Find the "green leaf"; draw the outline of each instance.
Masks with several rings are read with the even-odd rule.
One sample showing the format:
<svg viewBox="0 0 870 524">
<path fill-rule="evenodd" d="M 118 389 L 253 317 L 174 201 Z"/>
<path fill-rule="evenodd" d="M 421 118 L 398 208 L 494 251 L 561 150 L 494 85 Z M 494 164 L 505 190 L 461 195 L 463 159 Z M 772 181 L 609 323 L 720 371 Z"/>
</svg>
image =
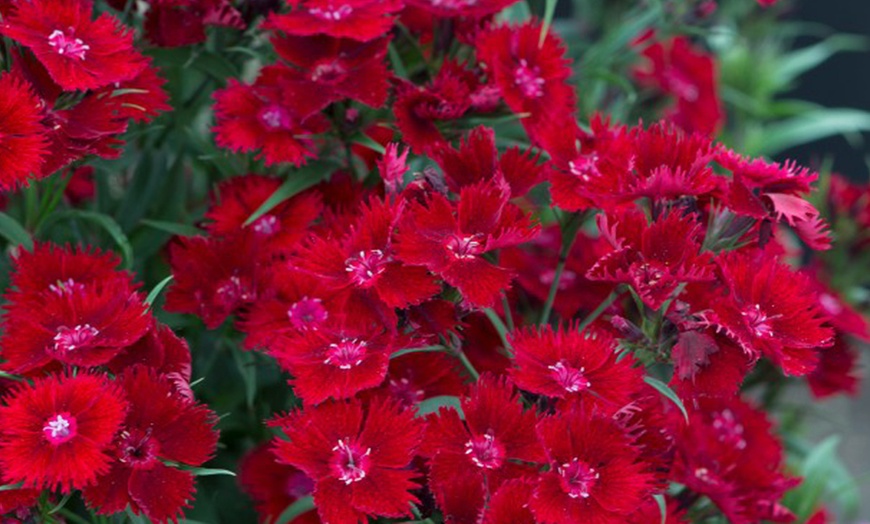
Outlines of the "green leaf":
<svg viewBox="0 0 870 524">
<path fill-rule="evenodd" d="M 4 238 L 12 245 L 22 245 L 29 251 L 33 251 L 33 240 L 31 236 L 23 226 L 10 216 L 4 213 L 0 212 L 0 235 Z"/>
<path fill-rule="evenodd" d="M 504 9 L 499 13 L 496 16 L 499 21 L 507 22 L 513 24 L 521 24 L 531 19 L 531 12 L 528 3 L 525 1 L 519 1 Z"/>
<path fill-rule="evenodd" d="M 185 467 L 183 466 L 179 469 L 183 469 L 192 473 L 196 476 L 215 476 L 219 475 L 232 476 L 236 476 L 236 473 L 232 471 L 224 469 L 205 468 L 199 467 Z"/>
<path fill-rule="evenodd" d="M 867 39 L 857 35 L 838 34 L 826 39 L 813 45 L 801 48 L 786 54 L 779 56 L 775 62 L 774 70 L 770 76 L 779 86 L 786 87 L 803 74 L 815 68 L 836 54 L 845 51 L 860 51 L 867 48 Z"/>
<path fill-rule="evenodd" d="M 654 494 L 653 497 L 657 504 L 659 508 L 661 516 L 661 524 L 666 524 L 667 518 L 667 506 L 664 495 L 659 493 L 660 494 Z"/>
<path fill-rule="evenodd" d="M 388 46 L 388 53 L 392 67 L 397 76 L 401 78 L 409 78 L 408 74 L 407 69 L 399 53 L 392 42 Z"/>
<path fill-rule="evenodd" d="M 253 408 L 257 387 L 257 371 L 255 365 L 253 353 L 239 349 L 238 347 L 231 347 L 230 350 L 236 363 L 237 369 L 245 385 L 246 401 L 248 408 Z"/>
<path fill-rule="evenodd" d="M 157 220 L 145 219 L 140 221 L 141 224 L 149 227 L 175 235 L 182 236 L 196 236 L 204 234 L 204 232 L 198 228 L 191 225 L 180 223 Z"/>
<path fill-rule="evenodd" d="M 443 407 L 453 408 L 459 413 L 460 417 L 464 419 L 464 414 L 461 407 L 461 402 L 459 398 L 455 396 L 442 395 L 429 398 L 422 401 L 418 404 L 418 410 L 417 417 L 423 417 L 432 413 L 437 413 L 440 408 Z"/>
<path fill-rule="evenodd" d="M 789 148 L 808 143 L 834 135 L 870 131 L 870 112 L 847 108 L 821 109 L 776 122 L 767 126 L 752 136 L 747 141 L 750 156 L 759 154 L 774 155 Z"/>
<path fill-rule="evenodd" d="M 145 303 L 149 306 L 151 306 L 165 286 L 169 284 L 173 278 L 173 275 L 169 275 L 159 282 L 149 293 L 146 298 Z"/>
<path fill-rule="evenodd" d="M 192 59 L 192 66 L 216 79 L 221 80 L 228 78 L 236 78 L 241 75 L 234 64 L 221 55 L 210 51 L 202 51 Z"/>
<path fill-rule="evenodd" d="M 119 249 L 123 259 L 123 267 L 129 270 L 132 266 L 133 260 L 133 249 L 127 237 L 119 225 L 111 216 L 98 212 L 88 210 L 72 209 L 66 209 L 55 212 L 46 219 L 41 227 L 46 228 L 51 224 L 68 219 L 80 219 L 90 222 L 106 231 L 111 237 Z"/>
<path fill-rule="evenodd" d="M 10 484 L 0 486 L 0 492 L 7 491 L 16 490 L 22 488 L 22 487 L 24 483 L 22 482 L 18 482 L 20 483 Z"/>
<path fill-rule="evenodd" d="M 553 20 L 555 13 L 556 5 L 558 0 L 546 0 L 545 9 L 538 45 L 539 48 L 543 46 Z"/>
<path fill-rule="evenodd" d="M 312 496 L 308 496 L 296 500 L 283 511 L 275 522 L 275 524 L 287 524 L 293 521 L 297 517 L 315 508 L 314 502 Z"/>
<path fill-rule="evenodd" d="M 822 502 L 838 508 L 848 514 L 854 515 L 858 509 L 860 501 L 860 491 L 856 482 L 838 457 L 837 448 L 841 439 L 834 434 L 810 448 L 797 472 L 803 477 L 803 481 L 798 487 L 787 494 L 786 502 L 796 514 L 800 522 L 807 519 Z"/>
<path fill-rule="evenodd" d="M 645 376 L 644 381 L 649 385 L 655 389 L 661 394 L 673 402 L 681 411 L 687 423 L 688 423 L 689 419 L 687 411 L 682 401 L 672 389 L 665 383 L 651 376 Z"/>
<path fill-rule="evenodd" d="M 286 181 L 256 210 L 250 216 L 243 225 L 248 226 L 286 200 L 326 179 L 338 165 L 333 162 L 319 160 L 291 173 Z"/>
<path fill-rule="evenodd" d="M 360 133 L 352 138 L 351 142 L 373 150 L 382 155 L 386 152 L 384 146 L 377 142 L 367 135 L 363 133 Z"/>
</svg>

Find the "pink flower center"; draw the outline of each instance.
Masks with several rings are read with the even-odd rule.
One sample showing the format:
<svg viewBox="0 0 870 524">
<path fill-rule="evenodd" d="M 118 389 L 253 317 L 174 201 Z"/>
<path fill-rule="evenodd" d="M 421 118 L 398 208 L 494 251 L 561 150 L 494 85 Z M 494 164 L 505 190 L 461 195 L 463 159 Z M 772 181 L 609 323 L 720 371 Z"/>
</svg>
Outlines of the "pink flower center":
<svg viewBox="0 0 870 524">
<path fill-rule="evenodd" d="M 726 409 L 718 413 L 715 413 L 713 417 L 712 426 L 716 433 L 719 441 L 740 450 L 745 449 L 747 445 L 747 441 L 743 438 L 744 432 L 744 427 L 739 424 L 731 410 Z"/>
<path fill-rule="evenodd" d="M 446 241 L 446 247 L 457 259 L 471 259 L 482 252 L 481 244 L 479 241 L 479 235 L 474 235 L 462 236 L 453 234 Z"/>
<path fill-rule="evenodd" d="M 374 279 L 385 271 L 389 258 L 380 250 L 361 251 L 355 256 L 348 258 L 345 263 L 346 269 L 350 276 L 353 283 L 359 286 L 365 286 L 371 283 Z"/>
<path fill-rule="evenodd" d="M 100 332 L 96 329 L 88 324 L 84 324 L 70 328 L 63 326 L 59 327 L 54 338 L 54 350 L 60 352 L 68 352 L 88 346 L 96 337 Z"/>
<path fill-rule="evenodd" d="M 323 20 L 334 21 L 339 21 L 348 16 L 353 12 L 353 8 L 349 5 L 343 4 L 340 6 L 334 6 L 331 2 L 328 6 L 321 8 L 317 7 L 309 9 L 309 13 L 314 16 Z"/>
<path fill-rule="evenodd" d="M 577 369 L 568 365 L 565 360 L 561 360 L 554 365 L 548 366 L 552 376 L 560 386 L 570 393 L 575 393 L 587 389 L 591 386 L 591 382 L 584 375 L 585 367 Z"/>
<path fill-rule="evenodd" d="M 58 445 L 68 441 L 75 437 L 77 433 L 77 423 L 75 418 L 69 412 L 65 412 L 48 419 L 42 430 L 44 436 L 52 445 Z"/>
<path fill-rule="evenodd" d="M 597 166 L 598 160 L 598 155 L 594 153 L 593 154 L 580 156 L 569 162 L 568 166 L 571 173 L 581 179 L 582 181 L 587 182 L 594 178 L 599 178 L 601 174 Z"/>
<path fill-rule="evenodd" d="M 465 454 L 469 456 L 472 462 L 480 468 L 489 469 L 497 469 L 504 463 L 505 453 L 505 448 L 495 438 L 490 430 L 486 434 L 475 436 L 465 444 Z"/>
<path fill-rule="evenodd" d="M 58 280 L 53 284 L 49 284 L 49 290 L 53 293 L 59 296 L 70 295 L 80 291 L 85 287 L 81 284 L 77 283 L 71 278 L 64 281 Z"/>
<path fill-rule="evenodd" d="M 69 37 L 61 30 L 54 30 L 48 37 L 49 46 L 53 47 L 59 55 L 69 56 L 84 61 L 86 52 L 91 48 L 79 38 Z"/>
<path fill-rule="evenodd" d="M 274 215 L 268 214 L 258 219 L 253 225 L 254 232 L 266 236 L 271 236 L 280 230 L 280 223 Z"/>
<path fill-rule="evenodd" d="M 347 71 L 341 64 L 336 61 L 320 63 L 312 69 L 311 76 L 312 81 L 326 83 L 335 83 L 343 79 L 347 72 Z"/>
<path fill-rule="evenodd" d="M 399 400 L 404 406 L 409 407 L 415 406 L 423 399 L 425 392 L 421 389 L 415 389 L 410 380 L 404 377 L 399 379 L 390 379 L 388 383 L 388 389 L 391 397 Z"/>
<path fill-rule="evenodd" d="M 333 454 L 330 464 L 332 470 L 336 477 L 347 485 L 363 480 L 366 476 L 372 464 L 370 456 L 371 452 L 371 448 L 364 448 L 350 439 L 340 439 L 335 447 L 332 448 Z"/>
<path fill-rule="evenodd" d="M 247 287 L 238 276 L 232 276 L 216 289 L 216 297 L 221 304 L 225 307 L 232 309 L 240 302 L 246 302 L 254 299 L 253 294 L 249 292 Z"/>
<path fill-rule="evenodd" d="M 783 315 L 775 315 L 769 316 L 761 310 L 761 309 L 758 303 L 748 309 L 743 311 L 742 315 L 753 332 L 756 337 L 768 337 L 773 336 L 773 329 L 769 322 L 769 321 L 780 317 Z"/>
<path fill-rule="evenodd" d="M 144 469 L 149 467 L 157 461 L 159 448 L 159 444 L 156 440 L 152 438 L 150 430 L 143 431 L 138 429 L 121 432 L 119 447 L 119 460 L 131 467 L 139 469 Z"/>
<path fill-rule="evenodd" d="M 571 462 L 563 464 L 555 469 L 560 477 L 560 482 L 563 489 L 571 498 L 588 498 L 592 489 L 598 481 L 600 474 L 586 463 L 575 457 Z"/>
<path fill-rule="evenodd" d="M 334 365 L 344 370 L 348 370 L 355 366 L 361 364 L 366 354 L 366 342 L 355 339 L 344 339 L 337 343 L 333 343 L 329 345 L 326 353 L 327 357 L 323 363 Z"/>
<path fill-rule="evenodd" d="M 294 304 L 287 310 L 287 316 L 294 328 L 299 329 L 316 327 L 324 322 L 328 318 L 328 313 L 322 304 L 321 299 L 317 298 L 312 299 L 305 297 Z"/>
<path fill-rule="evenodd" d="M 543 88 L 545 81 L 540 75 L 540 69 L 536 66 L 530 66 L 525 59 L 521 59 L 518 66 L 514 72 L 514 80 L 516 84 L 525 97 L 530 98 L 538 98 L 542 97 L 544 93 Z"/>
<path fill-rule="evenodd" d="M 290 128 L 292 124 L 292 120 L 288 111 L 284 108 L 276 104 L 272 104 L 261 109 L 258 115 L 259 121 L 267 128 L 271 130 L 285 130 Z"/>
</svg>

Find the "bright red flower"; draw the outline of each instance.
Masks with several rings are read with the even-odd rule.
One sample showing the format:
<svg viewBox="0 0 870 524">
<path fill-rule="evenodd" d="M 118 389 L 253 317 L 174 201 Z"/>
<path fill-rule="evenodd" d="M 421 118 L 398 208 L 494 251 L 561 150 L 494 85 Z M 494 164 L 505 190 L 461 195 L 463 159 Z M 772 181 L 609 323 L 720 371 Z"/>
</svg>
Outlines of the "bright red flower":
<svg viewBox="0 0 870 524">
<path fill-rule="evenodd" d="M 498 183 L 488 181 L 465 187 L 461 191 L 460 200 L 455 206 L 440 194 L 430 194 L 424 203 L 412 202 L 404 212 L 397 235 L 397 251 L 399 258 L 407 263 L 424 265 L 460 291 L 468 304 L 474 307 L 488 307 L 494 304 L 500 293 L 509 287 L 513 273 L 485 260 L 481 255 L 495 249 L 525 242 L 535 237 L 539 229 L 520 209 L 508 203 L 509 191 L 504 182 Z"/>
<path fill-rule="evenodd" d="M 538 435 L 547 453 L 551 469 L 542 475 L 529 505 L 538 521 L 559 524 L 571 524 L 581 522 L 593 522 L 597 524 L 622 524 L 651 495 L 653 475 L 641 459 L 641 452 L 632 439 L 612 419 L 590 414 L 580 409 L 572 409 L 544 418 L 538 425 Z"/>
<path fill-rule="evenodd" d="M 804 375 L 814 368 L 818 359 L 817 350 L 832 344 L 833 331 L 824 325 L 825 319 L 818 306 L 818 301 L 805 277 L 770 257 L 754 257 L 739 253 L 721 254 L 718 260 L 725 285 L 708 298 L 707 309 L 702 315 L 706 323 L 725 333 L 736 342 L 754 359 L 765 356 L 781 367 L 787 375 Z"/>
<path fill-rule="evenodd" d="M 708 253 L 700 253 L 703 228 L 692 214 L 682 215 L 679 210 L 672 211 L 648 224 L 646 216 L 640 209 L 636 207 L 598 216 L 599 231 L 611 243 L 613 250 L 600 259 L 587 273 L 589 279 L 630 284 L 645 303 L 653 310 L 658 310 L 675 292 L 681 283 L 713 279 L 712 259 Z"/>
<path fill-rule="evenodd" d="M 416 352 L 390 359 L 387 376 L 381 387 L 365 392 L 374 395 L 385 395 L 399 402 L 406 408 L 414 408 L 423 400 L 438 396 L 459 396 L 465 389 L 458 371 L 460 365 L 457 360 L 443 353 L 425 352 Z"/>
<path fill-rule="evenodd" d="M 85 487 L 83 494 L 89 506 L 98 508 L 98 513 L 107 515 L 121 511 L 128 507 L 136 515 L 142 514 L 159 524 L 178 520 L 194 493 L 194 474 L 168 465 L 164 461 L 190 466 L 198 466 L 210 459 L 215 450 L 218 436 L 213 427 L 218 417 L 210 410 L 177 393 L 171 380 L 143 366 L 135 366 L 125 371 L 118 379 L 131 406 L 113 449 L 114 460 L 109 471 L 101 473 L 93 485 Z"/>
<path fill-rule="evenodd" d="M 529 478 L 521 478 L 507 481 L 498 488 L 491 497 L 487 508 L 482 519 L 482 524 L 538 524 L 529 506 L 536 482 Z"/>
<path fill-rule="evenodd" d="M 74 246 L 59 246 L 49 243 L 36 242 L 32 251 L 21 250 L 12 260 L 11 289 L 7 291 L 7 302 L 13 303 L 36 298 L 47 293 L 61 295 L 80 290 L 89 285 L 103 281 L 122 278 L 129 286 L 133 286 L 132 275 L 128 272 L 116 270 L 121 261 L 115 253 L 90 247 Z"/>
<path fill-rule="evenodd" d="M 763 412 L 737 398 L 725 399 L 699 399 L 697 409 L 690 409 L 689 423 L 680 422 L 681 429 L 678 433 L 674 480 L 686 485 L 691 490 L 709 497 L 733 524 L 750 524 L 762 521 L 791 522 L 794 518 L 779 502 L 785 492 L 796 484 L 797 480 L 785 476 L 782 445 L 772 433 L 771 424 Z"/>
<path fill-rule="evenodd" d="M 679 36 L 664 42 L 656 42 L 641 51 L 648 63 L 634 71 L 635 76 L 642 82 L 653 86 L 676 99 L 675 107 L 669 109 L 669 119 L 687 132 L 696 132 L 707 135 L 713 135 L 721 126 L 724 119 L 724 113 L 718 93 L 716 65 L 713 56 L 693 47 L 689 39 Z"/>
<path fill-rule="evenodd" d="M 536 474 L 536 469 L 518 462 L 543 462 L 544 456 L 535 434 L 537 418 L 534 410 L 524 411 L 510 382 L 487 374 L 471 388 L 469 396 L 463 399 L 461 405 L 464 423 L 456 410 L 441 408 L 437 417 L 429 416 L 423 453 L 430 458 L 429 486 L 444 514 L 455 522 L 474 522 L 484 509 L 486 500 L 507 480 L 530 474 Z"/>
<path fill-rule="evenodd" d="M 279 463 L 268 444 L 262 444 L 249 451 L 241 460 L 239 466 L 239 481 L 243 489 L 254 501 L 260 523 L 274 522 L 295 501 L 312 493 L 315 483 L 306 475 L 295 467 Z M 320 524 L 316 510 L 312 509 L 293 520 L 294 524 Z"/>
<path fill-rule="evenodd" d="M 280 461 L 299 468 L 315 481 L 314 498 L 320 517 L 324 522 L 345 523 L 365 522 L 368 516 L 411 517 L 410 504 L 419 502 L 409 491 L 417 488 L 418 484 L 411 481 L 419 474 L 408 467 L 422 438 L 423 422 L 412 411 L 400 409 L 397 404 L 387 401 L 373 400 L 365 410 L 360 401 L 332 402 L 292 413 L 272 422 L 286 433 L 290 440 L 276 440 L 275 453 Z"/>
<path fill-rule="evenodd" d="M 239 30 L 245 29 L 245 23 L 240 13 L 233 6 L 230 0 L 150 0 L 144 23 L 145 37 L 155 45 L 161 47 L 174 47 L 194 44 L 206 41 L 205 26 L 229 27 Z"/>
<path fill-rule="evenodd" d="M 547 33 L 542 45 L 538 45 L 542 28 L 539 21 L 534 20 L 519 26 L 503 25 L 481 33 L 475 43 L 479 60 L 485 63 L 489 72 L 510 109 L 517 114 L 528 113 L 528 117 L 523 121 L 526 126 L 535 125 L 552 114 L 573 114 L 575 103 L 574 88 L 566 82 L 571 73 L 570 61 L 565 58 L 566 49 L 561 39 L 551 32 Z"/>
<path fill-rule="evenodd" d="M 331 98 L 335 100 L 346 98 L 359 101 L 372 107 L 378 108 L 384 105 L 388 93 L 390 76 L 386 64 L 387 47 L 390 39 L 385 37 L 363 42 L 347 39 L 332 38 L 326 36 L 304 37 L 285 35 L 273 35 L 271 41 L 278 55 L 284 60 L 300 69 L 300 75 L 318 86 L 319 88 L 333 93 Z"/>
<path fill-rule="evenodd" d="M 120 374 L 127 368 L 137 365 L 141 365 L 152 368 L 161 375 L 172 381 L 177 392 L 191 399 L 193 395 L 189 385 L 191 377 L 191 355 L 189 347 L 186 341 L 175 334 L 169 327 L 154 320 L 147 333 L 135 343 L 125 348 L 122 352 L 107 363 L 107 368 L 116 375 Z"/>
<path fill-rule="evenodd" d="M 41 488 L 50 490 L 59 489 L 64 493 L 83 488 L 108 469 L 110 458 L 107 451 L 124 418 L 128 406 L 121 391 L 103 377 L 84 373 L 80 373 L 74 377 L 52 375 L 35 381 L 33 385 L 22 385 L 4 398 L 4 405 L 0 407 L 0 417 L 4 421 L 0 430 L 0 460 L 4 481 L 10 483 L 23 482 L 25 487 Z"/>
<path fill-rule="evenodd" d="M 115 118 L 122 120 L 131 119 L 136 122 L 150 122 L 160 113 L 171 110 L 168 94 L 163 87 L 167 80 L 158 75 L 158 69 L 149 57 L 146 61 L 147 65 L 140 73 L 130 79 L 112 84 L 96 91 L 93 96 L 111 99 Z"/>
<path fill-rule="evenodd" d="M 674 364 L 674 372 L 670 385 L 681 397 L 686 399 L 701 396 L 733 397 L 736 393 L 745 376 L 752 367 L 753 361 L 739 346 L 723 335 L 713 333 L 711 329 L 706 332 L 690 330 L 679 332 L 677 340 L 671 351 L 671 358 Z"/>
<path fill-rule="evenodd" d="M 402 0 L 344 0 L 340 2 L 333 0 L 288 0 L 291 12 L 279 14 L 271 14 L 263 25 L 265 29 L 281 31 L 290 35 L 304 36 L 321 35 L 365 41 L 377 38 L 389 32 L 393 25 L 394 19 L 392 15 L 401 9 L 403 5 Z"/>
<path fill-rule="evenodd" d="M 583 399 L 584 404 L 593 405 L 607 413 L 614 413 L 633 400 L 643 387 L 642 370 L 634 367 L 634 359 L 629 355 L 617 361 L 618 349 L 615 339 L 603 332 L 579 332 L 572 324 L 555 330 L 548 326 L 542 328 L 517 331 L 511 335 L 515 366 L 510 373 L 519 388 L 534 393 L 571 401 Z"/>
<path fill-rule="evenodd" d="M 324 132 L 330 125 L 318 111 L 331 101 L 330 93 L 325 92 L 314 83 L 289 79 L 286 66 L 267 66 L 261 72 L 255 84 L 247 86 L 232 79 L 227 87 L 214 92 L 215 103 L 214 108 L 216 122 L 214 129 L 216 143 L 220 146 L 239 152 L 261 151 L 257 158 L 264 158 L 267 166 L 287 161 L 297 166 L 306 162 L 307 158 L 316 156 L 313 135 Z"/>
<path fill-rule="evenodd" d="M 15 11 L 0 26 L 3 35 L 16 41 L 29 48 L 43 64 L 55 82 L 65 90 L 92 90 L 114 83 L 132 79 L 147 66 L 146 58 L 133 47 L 133 32 L 126 29 L 117 18 L 105 12 L 95 20 L 91 19 L 93 8 L 91 0 L 41 0 L 32 2 L 17 2 Z"/>
<path fill-rule="evenodd" d="M 517 2 L 517 0 L 406 0 L 406 4 L 420 9 L 429 14 L 444 18 L 456 18 L 460 17 L 471 18 L 483 18 L 497 13 L 509 6 Z"/>
<path fill-rule="evenodd" d="M 7 191 L 21 185 L 26 185 L 31 177 L 45 176 L 42 170 L 43 161 L 48 152 L 48 130 L 42 122 L 43 114 L 42 105 L 27 83 L 14 74 L 6 73 L 0 76 L 0 153 L 0 191 Z"/>
</svg>

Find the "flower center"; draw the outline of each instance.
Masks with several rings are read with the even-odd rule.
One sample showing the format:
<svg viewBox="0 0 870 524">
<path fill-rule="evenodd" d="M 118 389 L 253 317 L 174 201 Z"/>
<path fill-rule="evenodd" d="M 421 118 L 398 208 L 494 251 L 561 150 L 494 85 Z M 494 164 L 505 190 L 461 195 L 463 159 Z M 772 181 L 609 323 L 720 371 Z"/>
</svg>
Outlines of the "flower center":
<svg viewBox="0 0 870 524">
<path fill-rule="evenodd" d="M 565 360 L 561 360 L 554 365 L 548 366 L 548 368 L 551 372 L 551 376 L 555 379 L 557 383 L 567 391 L 573 393 L 588 389 L 591 385 L 591 383 L 584 374 L 585 368 L 574 368 L 568 365 Z"/>
<path fill-rule="evenodd" d="M 716 432 L 719 441 L 740 450 L 745 449 L 747 445 L 747 441 L 743 438 L 744 432 L 744 427 L 739 424 L 731 410 L 726 409 L 713 415 L 712 426 Z"/>
<path fill-rule="evenodd" d="M 253 296 L 238 276 L 232 276 L 216 289 L 216 298 L 226 307 L 234 308 L 239 301 L 245 302 L 253 300 Z"/>
<path fill-rule="evenodd" d="M 265 127 L 271 130 L 283 130 L 291 128 L 292 121 L 289 112 L 284 108 L 276 104 L 272 104 L 261 109 L 258 115 L 258 118 Z"/>
<path fill-rule="evenodd" d="M 571 462 L 563 464 L 556 468 L 563 490 L 572 498 L 589 498 L 591 490 L 598 481 L 600 474 L 586 463 L 575 457 Z"/>
<path fill-rule="evenodd" d="M 471 259 L 482 252 L 481 243 L 477 240 L 480 236 L 476 235 L 461 236 L 459 235 L 452 235 L 447 239 L 446 248 L 453 253 L 456 258 L 463 259 Z"/>
<path fill-rule="evenodd" d="M 119 453 L 119 460 L 131 467 L 139 469 L 148 468 L 157 461 L 159 446 L 158 442 L 152 438 L 150 429 L 145 431 L 137 429 L 122 432 L 120 438 L 120 443 L 118 447 Z"/>
<path fill-rule="evenodd" d="M 371 448 L 364 449 L 359 445 L 349 439 L 340 439 L 335 447 L 332 448 L 333 454 L 330 465 L 333 472 L 339 480 L 343 481 L 347 485 L 364 479 L 371 466 Z"/>
<path fill-rule="evenodd" d="M 337 82 L 343 78 L 347 72 L 345 68 L 341 64 L 336 61 L 321 63 L 314 67 L 311 74 L 311 78 L 313 82 L 333 83 Z"/>
<path fill-rule="evenodd" d="M 309 9 L 309 13 L 314 16 L 323 20 L 333 21 L 337 21 L 341 20 L 349 15 L 353 12 L 353 8 L 349 5 L 343 4 L 337 7 L 330 3 L 327 7 L 321 8 L 318 7 Z"/>
<path fill-rule="evenodd" d="M 783 315 L 775 315 L 769 316 L 761 310 L 759 304 L 756 304 L 748 309 L 743 311 L 742 315 L 748 324 L 750 328 L 757 337 L 768 337 L 773 336 L 773 329 L 769 322 L 769 321 L 780 317 Z"/>
<path fill-rule="evenodd" d="M 362 363 L 366 353 L 366 342 L 355 339 L 344 339 L 339 342 L 330 344 L 327 350 L 327 357 L 324 361 L 325 364 L 332 364 L 342 369 L 347 370 Z"/>
<path fill-rule="evenodd" d="M 287 317 L 295 329 L 313 328 L 323 323 L 328 318 L 328 313 L 322 304 L 321 299 L 317 298 L 312 299 L 304 297 L 289 308 L 287 312 Z"/>
<path fill-rule="evenodd" d="M 58 296 L 71 295 L 83 289 L 83 285 L 75 282 L 72 278 L 70 278 L 64 281 L 58 280 L 53 284 L 49 284 L 49 290 Z"/>
<path fill-rule="evenodd" d="M 399 400 L 404 406 L 409 407 L 416 406 L 423 398 L 425 394 L 424 390 L 420 389 L 415 389 L 410 380 L 404 377 L 399 379 L 390 379 L 388 383 L 388 389 L 391 397 Z"/>
<path fill-rule="evenodd" d="M 75 418 L 68 412 L 64 412 L 56 415 L 46 421 L 46 425 L 42 429 L 43 434 L 48 441 L 54 445 L 58 445 L 68 441 L 77 435 L 77 423 Z"/>
<path fill-rule="evenodd" d="M 254 231 L 265 236 L 271 236 L 280 230 L 280 223 L 274 215 L 268 214 L 263 216 L 254 223 L 253 226 Z"/>
<path fill-rule="evenodd" d="M 498 443 L 490 430 L 486 434 L 472 437 L 465 445 L 465 454 L 470 456 L 471 461 L 480 468 L 491 469 L 498 469 L 504 462 L 505 450 L 504 446 Z"/>
<path fill-rule="evenodd" d="M 62 30 L 54 30 L 48 37 L 49 46 L 53 47 L 58 54 L 68 56 L 82 60 L 84 60 L 86 52 L 91 47 L 78 38 L 68 37 Z"/>
<path fill-rule="evenodd" d="M 361 251 L 355 256 L 350 257 L 346 261 L 346 270 L 350 275 L 352 281 L 359 286 L 364 286 L 369 284 L 379 275 L 385 271 L 387 262 L 389 262 L 389 258 L 380 250 Z"/>
<path fill-rule="evenodd" d="M 90 344 L 99 333 L 97 329 L 87 324 L 83 324 L 70 328 L 63 326 L 59 327 L 54 338 L 54 350 L 60 352 L 67 352 L 84 347 Z"/>
<path fill-rule="evenodd" d="M 514 79 L 515 83 L 519 88 L 523 95 L 529 98 L 538 98 L 542 97 L 544 93 L 543 88 L 545 81 L 540 75 L 540 69 L 536 66 L 530 66 L 525 59 L 521 59 L 518 66 L 514 72 Z"/>
<path fill-rule="evenodd" d="M 597 166 L 598 160 L 598 155 L 594 153 L 593 154 L 580 156 L 569 162 L 568 166 L 571 173 L 581 179 L 582 181 L 587 182 L 594 178 L 599 178 L 601 174 Z"/>
</svg>

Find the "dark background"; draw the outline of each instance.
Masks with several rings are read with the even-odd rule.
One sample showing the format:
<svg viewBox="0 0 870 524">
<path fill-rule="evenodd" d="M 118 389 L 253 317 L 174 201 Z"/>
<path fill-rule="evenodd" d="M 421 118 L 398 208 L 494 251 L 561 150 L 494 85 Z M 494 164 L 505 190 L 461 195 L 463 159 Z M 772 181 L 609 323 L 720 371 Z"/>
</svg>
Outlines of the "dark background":
<svg viewBox="0 0 870 524">
<path fill-rule="evenodd" d="M 820 66 L 804 75 L 790 97 L 812 101 L 828 107 L 849 107 L 870 111 L 870 51 L 860 52 L 847 52 L 836 55 Z M 834 32 L 861 35 L 870 38 L 870 0 L 799 0 L 789 17 L 830 26 Z M 830 156 L 834 161 L 834 170 L 853 179 L 866 181 L 868 177 L 868 158 L 870 154 L 870 136 L 866 133 L 858 151 L 841 136 L 827 139 L 790 150 L 780 155 L 780 159 L 793 158 L 802 164 L 815 166 L 823 157 Z M 798 45 L 813 43 L 811 39 L 800 39 Z"/>
</svg>

